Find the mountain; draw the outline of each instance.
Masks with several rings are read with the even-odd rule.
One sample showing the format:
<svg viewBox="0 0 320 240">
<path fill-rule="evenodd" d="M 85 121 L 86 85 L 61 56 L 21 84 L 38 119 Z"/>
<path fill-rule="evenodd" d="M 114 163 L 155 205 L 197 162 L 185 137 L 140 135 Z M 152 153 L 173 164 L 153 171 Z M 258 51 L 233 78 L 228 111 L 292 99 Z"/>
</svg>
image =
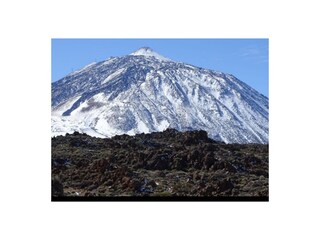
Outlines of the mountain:
<svg viewBox="0 0 320 240">
<path fill-rule="evenodd" d="M 207 131 L 210 138 L 228 143 L 268 143 L 268 98 L 258 92 L 232 75 L 216 71 L 201 68 L 184 63 L 176 62 L 162 56 L 151 49 L 145 47 L 123 57 L 112 57 L 104 61 L 91 63 L 83 68 L 68 75 L 56 82 L 52 83 L 52 117 L 51 124 L 52 136 L 63 135 L 67 133 L 79 132 L 98 137 L 110 137 L 122 134 L 134 135 L 140 133 L 162 131 L 168 128 L 174 128 L 180 131 L 196 130 L 201 129 Z"/>
</svg>

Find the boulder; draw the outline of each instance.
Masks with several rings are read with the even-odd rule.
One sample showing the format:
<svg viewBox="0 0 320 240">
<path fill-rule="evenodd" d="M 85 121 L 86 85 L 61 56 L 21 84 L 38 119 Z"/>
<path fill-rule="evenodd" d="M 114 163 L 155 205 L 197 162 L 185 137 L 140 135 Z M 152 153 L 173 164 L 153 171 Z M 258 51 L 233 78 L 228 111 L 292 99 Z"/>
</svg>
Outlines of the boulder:
<svg viewBox="0 0 320 240">
<path fill-rule="evenodd" d="M 225 178 L 227 179 L 224 179 L 218 182 L 218 189 L 221 193 L 222 192 L 229 190 L 232 190 L 234 187 L 234 185 L 229 178 Z"/>
</svg>

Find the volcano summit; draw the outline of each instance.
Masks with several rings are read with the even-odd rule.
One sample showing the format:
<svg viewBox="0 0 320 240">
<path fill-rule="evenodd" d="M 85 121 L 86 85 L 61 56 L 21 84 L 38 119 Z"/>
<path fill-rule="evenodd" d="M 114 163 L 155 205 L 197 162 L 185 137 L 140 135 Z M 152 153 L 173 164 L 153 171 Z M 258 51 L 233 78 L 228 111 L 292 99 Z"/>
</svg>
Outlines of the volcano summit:
<svg viewBox="0 0 320 240">
<path fill-rule="evenodd" d="M 162 56 L 149 48 L 142 48 L 124 57 L 112 57 L 104 61 L 92 63 L 68 75 L 56 82 L 52 83 L 52 113 L 51 126 L 52 136 L 63 135 L 67 133 L 79 132 L 98 137 L 110 137 L 123 134 L 133 135 L 143 133 L 162 131 L 168 128 L 174 128 L 180 131 L 197 130 L 201 129 L 207 131 L 210 138 L 228 143 L 268 143 L 268 98 L 258 92 L 232 75 L 216 71 L 205 69 L 188 64 L 174 61 Z"/>
</svg>

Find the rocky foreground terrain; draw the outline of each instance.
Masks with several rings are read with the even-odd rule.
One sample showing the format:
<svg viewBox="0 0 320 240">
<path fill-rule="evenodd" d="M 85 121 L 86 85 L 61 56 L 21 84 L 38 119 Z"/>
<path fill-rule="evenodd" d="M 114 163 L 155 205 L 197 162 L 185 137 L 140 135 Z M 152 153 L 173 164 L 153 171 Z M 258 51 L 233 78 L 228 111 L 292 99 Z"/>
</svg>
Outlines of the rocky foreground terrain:
<svg viewBox="0 0 320 240">
<path fill-rule="evenodd" d="M 226 198 L 231 197 L 268 197 L 268 145 L 254 144 L 227 144 L 210 139 L 205 131 L 178 132 L 172 128 L 165 131 L 146 134 L 141 134 L 133 136 L 123 135 L 116 136 L 110 139 L 95 138 L 85 134 L 74 133 L 52 138 L 52 199 L 67 198 L 88 197 L 92 199 L 102 197 L 144 197 L 143 199 L 150 197 L 187 197 L 222 197 Z"/>
</svg>

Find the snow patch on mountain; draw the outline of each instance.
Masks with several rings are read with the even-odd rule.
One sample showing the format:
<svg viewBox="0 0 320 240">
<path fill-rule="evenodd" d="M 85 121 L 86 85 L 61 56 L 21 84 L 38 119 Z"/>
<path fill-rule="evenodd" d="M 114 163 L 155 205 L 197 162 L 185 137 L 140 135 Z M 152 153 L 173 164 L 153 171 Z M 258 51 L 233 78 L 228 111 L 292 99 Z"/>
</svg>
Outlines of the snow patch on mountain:
<svg viewBox="0 0 320 240">
<path fill-rule="evenodd" d="M 143 47 L 132 53 L 129 55 L 136 56 L 153 57 L 159 60 L 164 61 L 171 61 L 171 60 L 153 51 L 151 48 L 147 47 Z"/>
<path fill-rule="evenodd" d="M 106 83 L 110 80 L 118 76 L 126 70 L 125 68 L 122 68 L 115 71 L 115 72 L 109 75 L 106 79 L 101 82 L 101 84 L 105 84 Z"/>
</svg>

